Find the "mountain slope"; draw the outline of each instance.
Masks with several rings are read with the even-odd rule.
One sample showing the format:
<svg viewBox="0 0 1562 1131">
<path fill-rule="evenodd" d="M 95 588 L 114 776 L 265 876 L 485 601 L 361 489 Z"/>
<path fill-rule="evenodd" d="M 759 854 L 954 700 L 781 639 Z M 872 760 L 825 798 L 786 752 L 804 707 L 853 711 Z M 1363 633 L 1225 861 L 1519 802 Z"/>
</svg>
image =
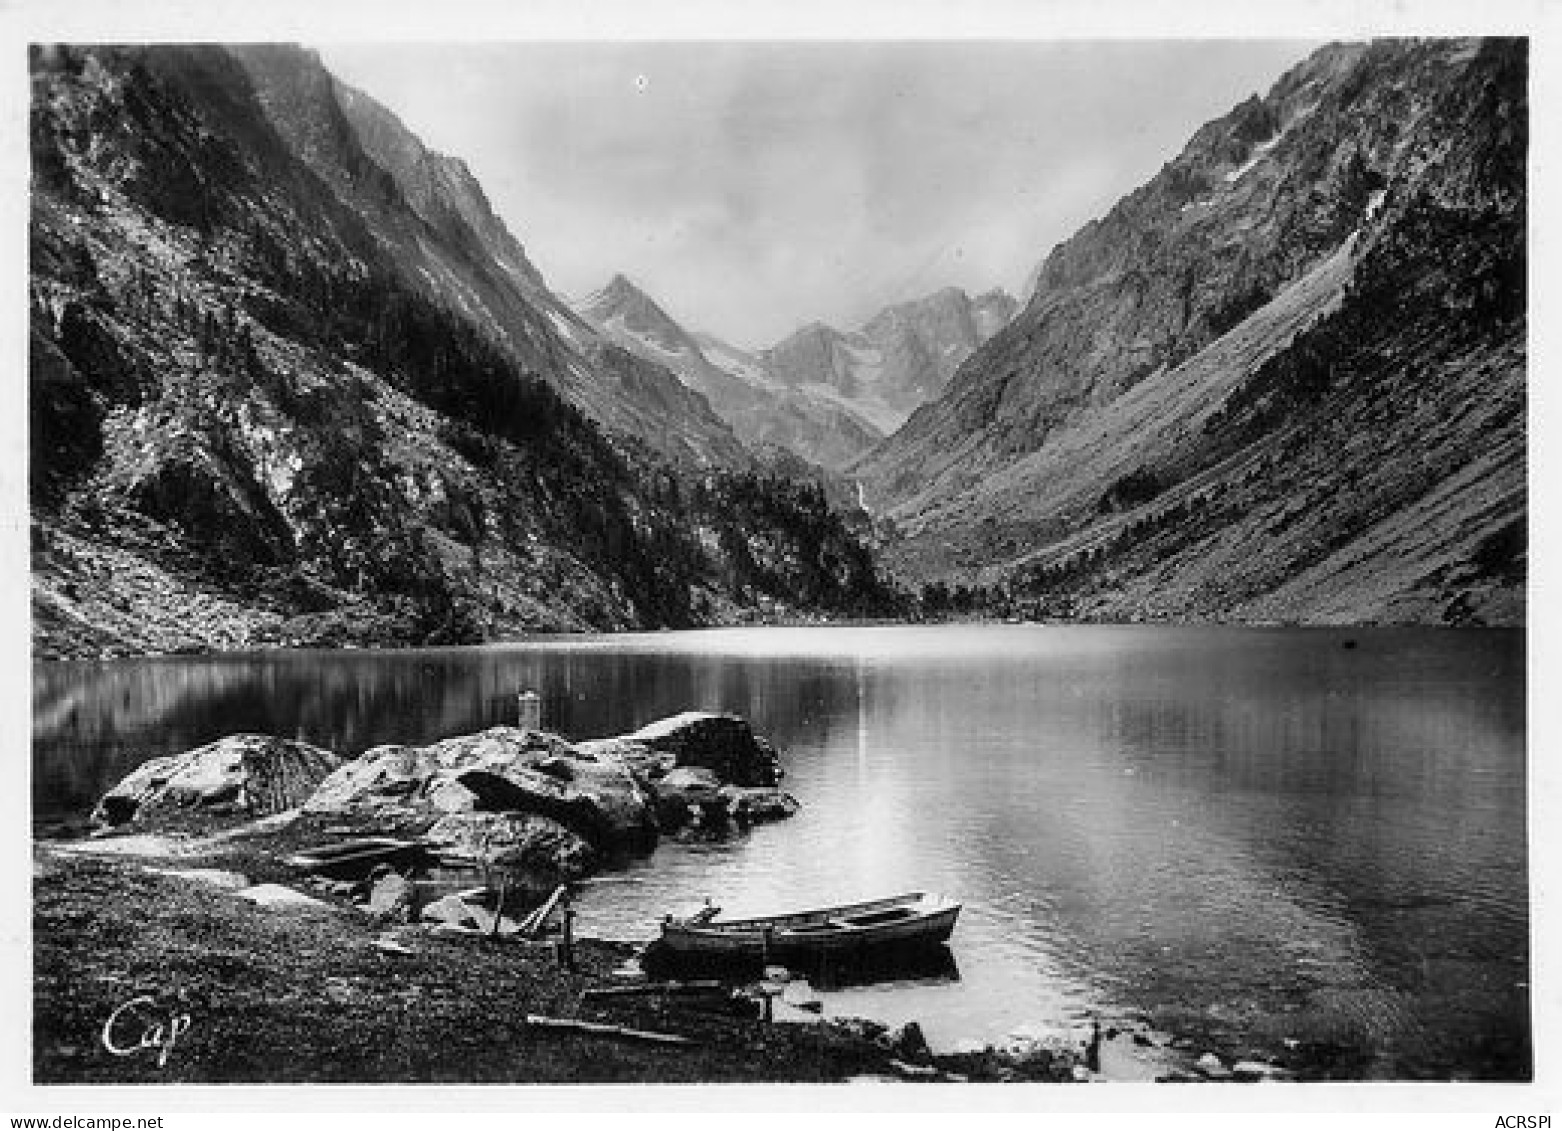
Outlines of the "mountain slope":
<svg viewBox="0 0 1562 1131">
<path fill-rule="evenodd" d="M 313 53 L 280 44 L 232 48 L 272 129 L 295 156 L 370 222 L 377 238 L 387 243 L 397 261 L 409 265 L 406 278 L 490 333 L 591 418 L 623 436 L 636 438 L 664 456 L 699 465 L 749 466 L 745 452 L 728 427 L 697 397 L 690 397 L 665 369 L 615 356 L 602 366 L 603 353 L 611 347 L 549 290 L 515 238 L 493 212 L 481 188 L 461 161 L 430 151 L 382 105 L 330 76 Z"/>
<path fill-rule="evenodd" d="M 1526 45 L 1507 41 L 1388 41 L 1325 48 L 1282 78 L 1268 94 L 1203 127 L 1162 172 L 1047 256 L 1026 309 L 963 365 L 944 394 L 853 469 L 904 536 L 894 558 L 904 575 L 991 584 L 1038 612 L 1095 617 L 1512 622 L 1523 617 Z"/>
<path fill-rule="evenodd" d="M 864 612 L 886 599 L 868 556 L 814 488 L 710 465 L 689 442 L 688 420 L 707 405 L 671 376 L 580 330 L 570 342 L 518 244 L 499 238 L 476 188 L 456 165 L 358 134 L 333 81 L 310 55 L 290 48 L 36 48 L 32 55 L 29 393 L 35 647 L 43 655 L 311 643 L 473 640 L 535 628 L 618 628 L 705 623 L 810 609 Z M 664 455 L 644 442 L 659 418 L 676 434 Z M 647 429 L 625 437 L 590 407 Z"/>
</svg>

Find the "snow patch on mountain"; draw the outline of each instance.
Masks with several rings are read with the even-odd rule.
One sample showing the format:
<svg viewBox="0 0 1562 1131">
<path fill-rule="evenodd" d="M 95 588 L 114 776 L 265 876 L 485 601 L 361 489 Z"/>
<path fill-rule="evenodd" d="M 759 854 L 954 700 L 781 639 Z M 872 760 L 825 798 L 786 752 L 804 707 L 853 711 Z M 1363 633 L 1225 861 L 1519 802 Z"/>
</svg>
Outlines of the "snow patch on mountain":
<svg viewBox="0 0 1562 1131">
<path fill-rule="evenodd" d="M 774 379 L 753 356 L 708 334 L 696 334 L 695 339 L 708 361 L 754 388 L 770 392 L 780 392 L 783 388 L 782 384 Z"/>
<path fill-rule="evenodd" d="M 1234 184 L 1259 163 L 1275 146 L 1283 135 L 1283 131 L 1271 138 L 1256 145 L 1247 161 L 1237 168 L 1226 173 L 1223 178 L 1227 184 Z"/>
<path fill-rule="evenodd" d="M 886 435 L 897 429 L 911 413 L 907 410 L 891 405 L 876 395 L 850 397 L 834 386 L 823 382 L 812 382 L 796 388 L 795 392 L 817 403 L 829 405 L 865 422 L 875 430 Z"/>
</svg>

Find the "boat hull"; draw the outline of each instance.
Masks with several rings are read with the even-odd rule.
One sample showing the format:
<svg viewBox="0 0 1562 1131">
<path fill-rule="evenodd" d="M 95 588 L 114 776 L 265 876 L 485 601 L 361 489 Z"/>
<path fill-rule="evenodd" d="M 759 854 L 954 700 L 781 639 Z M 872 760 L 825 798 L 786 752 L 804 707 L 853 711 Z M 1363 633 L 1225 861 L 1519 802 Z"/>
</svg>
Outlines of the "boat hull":
<svg viewBox="0 0 1562 1131">
<path fill-rule="evenodd" d="M 661 940 L 668 951 L 680 957 L 738 960 L 761 960 L 794 956 L 853 955 L 876 949 L 934 947 L 948 942 L 962 907 L 956 903 L 919 897 L 902 898 L 760 919 L 729 922 L 664 922 Z"/>
</svg>

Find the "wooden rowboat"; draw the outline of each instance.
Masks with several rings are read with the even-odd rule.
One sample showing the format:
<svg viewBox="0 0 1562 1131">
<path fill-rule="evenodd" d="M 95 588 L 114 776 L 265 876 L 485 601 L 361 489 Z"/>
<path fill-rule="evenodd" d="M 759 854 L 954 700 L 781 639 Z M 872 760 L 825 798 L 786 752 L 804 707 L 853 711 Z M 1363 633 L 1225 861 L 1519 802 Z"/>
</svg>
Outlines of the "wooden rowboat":
<svg viewBox="0 0 1562 1131">
<path fill-rule="evenodd" d="M 761 959 L 789 955 L 853 955 L 873 948 L 934 946 L 946 942 L 953 930 L 962 905 L 939 894 L 915 892 L 887 898 L 780 915 L 730 920 L 719 919 L 719 910 L 709 910 L 682 920 L 667 917 L 662 924 L 662 941 L 668 951 L 677 956 L 718 959 Z"/>
</svg>

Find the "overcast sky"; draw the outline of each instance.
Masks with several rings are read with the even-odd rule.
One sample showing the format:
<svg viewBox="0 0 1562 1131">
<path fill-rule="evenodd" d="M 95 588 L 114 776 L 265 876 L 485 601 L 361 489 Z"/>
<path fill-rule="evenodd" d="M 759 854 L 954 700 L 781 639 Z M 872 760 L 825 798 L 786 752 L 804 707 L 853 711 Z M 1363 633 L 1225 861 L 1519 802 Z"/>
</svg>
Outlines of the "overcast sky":
<svg viewBox="0 0 1562 1131">
<path fill-rule="evenodd" d="M 1199 42 L 578 44 L 321 46 L 322 57 L 335 74 L 386 104 L 431 147 L 465 158 L 498 211 L 556 292 L 578 298 L 623 271 L 688 328 L 710 331 L 746 347 L 765 347 L 813 319 L 852 329 L 885 305 L 953 284 L 974 292 L 1001 285 L 1016 295 L 1046 251 L 1155 172 L 1201 124 L 1268 86 L 1316 45 L 1298 41 L 1205 41 Z"/>
</svg>

